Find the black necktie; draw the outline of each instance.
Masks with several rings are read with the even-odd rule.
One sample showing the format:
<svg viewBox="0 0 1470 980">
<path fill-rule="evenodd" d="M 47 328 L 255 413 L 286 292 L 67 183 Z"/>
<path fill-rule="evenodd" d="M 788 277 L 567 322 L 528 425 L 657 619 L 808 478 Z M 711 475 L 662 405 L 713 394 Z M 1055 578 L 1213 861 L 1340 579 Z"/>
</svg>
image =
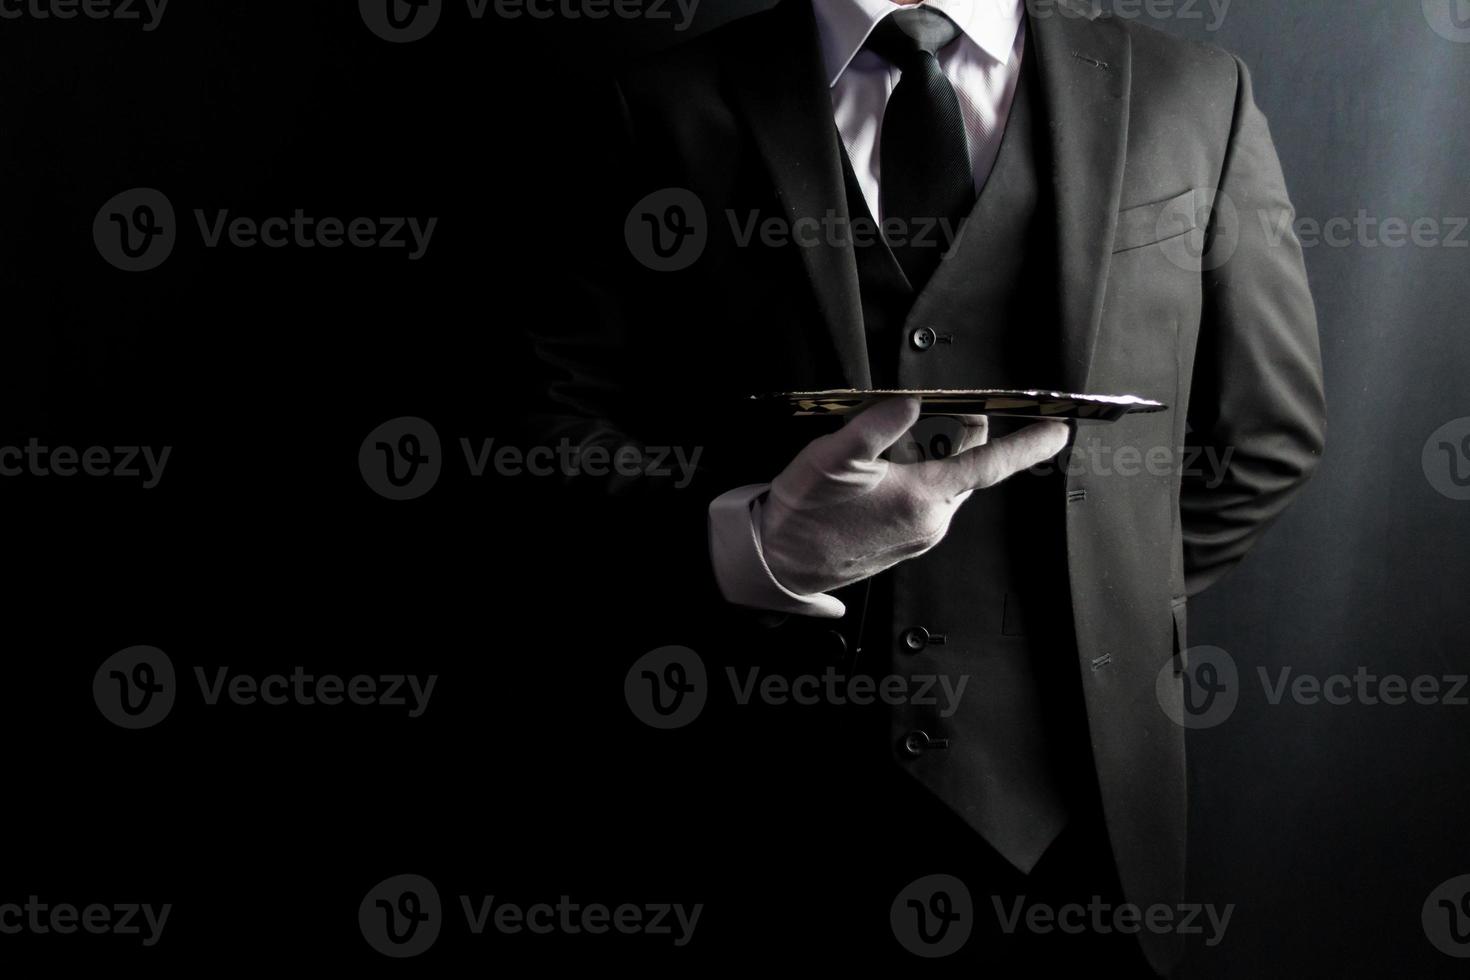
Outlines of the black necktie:
<svg viewBox="0 0 1470 980">
<path fill-rule="evenodd" d="M 961 29 L 942 12 L 925 7 L 895 11 L 876 26 L 865 45 L 901 70 L 901 79 L 887 102 L 881 134 L 880 196 L 883 216 L 904 222 L 898 241 L 891 242 L 896 257 L 916 292 L 924 287 L 975 202 L 975 187 L 967 140 L 957 95 L 938 64 L 936 53 L 958 37 Z"/>
</svg>

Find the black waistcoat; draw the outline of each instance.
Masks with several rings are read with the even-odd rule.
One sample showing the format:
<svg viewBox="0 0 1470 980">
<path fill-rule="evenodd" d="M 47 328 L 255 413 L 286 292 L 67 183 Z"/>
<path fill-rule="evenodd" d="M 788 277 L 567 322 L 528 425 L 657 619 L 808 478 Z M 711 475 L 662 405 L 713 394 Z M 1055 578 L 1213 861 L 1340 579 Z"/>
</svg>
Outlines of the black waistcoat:
<svg viewBox="0 0 1470 980">
<path fill-rule="evenodd" d="M 876 674 L 907 676 L 915 691 L 931 676 L 969 679 L 956 711 L 946 716 L 946 704 L 906 704 L 887 710 L 886 752 L 1017 864 L 1027 867 L 1051 838 L 1047 830 L 1028 830 L 1028 814 L 1041 829 L 1059 797 L 1074 812 L 1093 778 L 1075 662 L 1065 558 L 1065 482 L 1054 466 L 1044 474 L 1027 473 L 973 495 L 960 509 L 945 540 L 932 551 L 878 577 L 869 596 L 862 641 L 862 667 Z M 1029 45 L 998 157 L 971 214 L 931 280 L 916 295 L 883 241 L 855 248 L 874 387 L 914 388 L 1055 388 L 1060 386 L 1059 317 L 1055 287 L 1056 221 L 1034 55 Z M 850 215 L 872 218 L 843 152 Z M 945 426 L 941 421 L 920 421 L 921 444 Z M 1017 427 L 994 421 L 994 435 Z"/>
</svg>

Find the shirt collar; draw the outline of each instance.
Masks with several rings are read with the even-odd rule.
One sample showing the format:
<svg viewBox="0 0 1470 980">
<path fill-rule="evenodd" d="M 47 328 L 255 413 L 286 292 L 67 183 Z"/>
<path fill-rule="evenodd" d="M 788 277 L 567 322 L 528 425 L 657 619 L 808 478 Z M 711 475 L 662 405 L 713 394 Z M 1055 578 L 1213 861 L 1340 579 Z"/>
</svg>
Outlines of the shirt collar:
<svg viewBox="0 0 1470 980">
<path fill-rule="evenodd" d="M 861 50 L 872 29 L 888 15 L 905 7 L 888 0 L 813 0 L 828 86 L 835 85 L 852 60 Z M 941 11 L 955 21 L 966 36 L 989 56 L 1001 64 L 1009 63 L 1023 15 L 1023 0 L 925 0 L 925 5 Z"/>
</svg>

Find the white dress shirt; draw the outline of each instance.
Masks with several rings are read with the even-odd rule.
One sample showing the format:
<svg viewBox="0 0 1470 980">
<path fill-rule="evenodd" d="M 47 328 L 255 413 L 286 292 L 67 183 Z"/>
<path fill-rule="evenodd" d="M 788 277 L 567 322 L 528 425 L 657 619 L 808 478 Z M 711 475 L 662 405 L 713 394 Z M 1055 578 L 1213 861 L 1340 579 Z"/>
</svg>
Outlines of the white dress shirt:
<svg viewBox="0 0 1470 980">
<path fill-rule="evenodd" d="M 961 28 L 961 36 L 938 53 L 940 66 L 956 91 L 964 122 L 978 194 L 993 167 L 1016 90 L 1024 45 L 1023 0 L 925 0 L 924 4 L 944 13 Z M 902 73 L 874 52 L 862 49 L 873 28 L 889 14 L 906 8 L 890 0 L 813 0 L 825 73 L 830 85 L 835 122 L 871 213 L 881 219 L 881 133 L 884 109 Z M 756 484 L 732 490 L 713 501 L 709 509 L 710 550 L 716 579 L 727 602 L 770 612 L 838 619 L 845 614 L 845 604 L 831 595 L 797 595 L 776 581 L 765 561 L 760 542 L 760 504 L 770 484 Z"/>
<path fill-rule="evenodd" d="M 944 13 L 960 27 L 962 36 L 939 52 L 939 64 L 956 92 L 965 126 L 978 193 L 993 167 L 1016 90 L 1024 44 L 1023 0 L 929 0 L 924 5 Z M 886 104 L 902 73 L 864 45 L 875 26 L 888 15 L 904 7 L 889 0 L 814 0 L 822 55 L 836 123 L 872 214 L 882 220 L 878 190 L 881 184 L 881 129 Z"/>
</svg>

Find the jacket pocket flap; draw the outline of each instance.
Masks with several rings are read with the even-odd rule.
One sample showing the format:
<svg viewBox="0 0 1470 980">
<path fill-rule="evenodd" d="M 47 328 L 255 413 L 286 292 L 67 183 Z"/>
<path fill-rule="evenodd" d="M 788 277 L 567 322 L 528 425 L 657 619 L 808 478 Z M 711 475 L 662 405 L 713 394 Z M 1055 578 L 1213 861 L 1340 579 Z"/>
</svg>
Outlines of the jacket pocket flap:
<svg viewBox="0 0 1470 980">
<path fill-rule="evenodd" d="M 1129 208 L 1119 211 L 1113 251 L 1118 252 L 1134 249 L 1182 235 L 1198 227 L 1198 213 L 1204 196 L 1197 189 L 1190 189 L 1170 199 Z"/>
</svg>

